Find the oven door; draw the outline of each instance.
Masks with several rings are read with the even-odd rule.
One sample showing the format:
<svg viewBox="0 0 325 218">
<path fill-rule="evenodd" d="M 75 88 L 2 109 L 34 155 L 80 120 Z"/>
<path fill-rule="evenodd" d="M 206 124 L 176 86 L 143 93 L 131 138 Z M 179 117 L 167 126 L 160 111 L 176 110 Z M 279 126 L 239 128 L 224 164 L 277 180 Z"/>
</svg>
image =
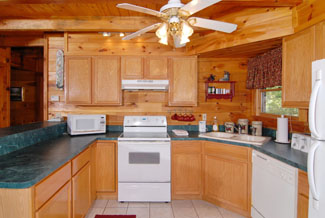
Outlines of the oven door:
<svg viewBox="0 0 325 218">
<path fill-rule="evenodd" d="M 139 182 L 170 182 L 171 172 L 171 168 L 170 141 L 118 141 L 118 182 L 121 183 L 125 182 L 129 183 L 132 182 L 134 183 Z"/>
</svg>

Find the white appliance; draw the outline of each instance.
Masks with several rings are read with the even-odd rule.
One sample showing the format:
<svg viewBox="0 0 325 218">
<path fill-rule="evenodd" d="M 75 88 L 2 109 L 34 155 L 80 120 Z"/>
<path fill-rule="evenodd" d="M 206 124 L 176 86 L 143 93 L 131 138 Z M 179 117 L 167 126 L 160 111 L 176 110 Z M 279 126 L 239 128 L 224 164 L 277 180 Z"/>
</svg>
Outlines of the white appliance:
<svg viewBox="0 0 325 218">
<path fill-rule="evenodd" d="M 254 150 L 252 154 L 253 167 L 252 178 L 252 203 L 251 212 L 252 218 L 297 218 L 297 182 L 298 170 L 295 168 L 273 158 Z"/>
<path fill-rule="evenodd" d="M 325 82 L 325 59 L 321 59 L 312 63 L 312 91 L 310 99 L 309 110 L 309 126 L 312 138 L 312 144 L 308 154 L 308 177 L 310 190 L 309 201 L 309 218 L 325 218 L 325 149 Z"/>
<path fill-rule="evenodd" d="M 126 201 L 143 202 L 171 202 L 171 145 L 170 138 L 167 133 L 167 121 L 165 116 L 124 116 L 123 133 L 118 139 L 118 201 L 122 202 Z"/>
<path fill-rule="evenodd" d="M 67 130 L 70 135 L 79 135 L 90 134 L 105 133 L 106 131 L 106 115 L 99 114 L 89 115 L 72 114 L 68 114 L 67 120 L 67 124 L 68 126 Z"/>
<path fill-rule="evenodd" d="M 169 82 L 169 80 L 122 80 L 122 89 L 127 90 L 144 90 L 142 89 L 149 90 L 168 90 Z"/>
</svg>

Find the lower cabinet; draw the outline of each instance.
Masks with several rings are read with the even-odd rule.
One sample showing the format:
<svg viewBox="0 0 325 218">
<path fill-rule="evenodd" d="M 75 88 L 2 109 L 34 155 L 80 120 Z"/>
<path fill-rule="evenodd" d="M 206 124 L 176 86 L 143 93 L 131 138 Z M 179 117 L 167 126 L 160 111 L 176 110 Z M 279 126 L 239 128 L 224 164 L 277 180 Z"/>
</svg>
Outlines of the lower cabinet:
<svg viewBox="0 0 325 218">
<path fill-rule="evenodd" d="M 203 148 L 203 160 L 204 182 L 204 188 L 203 199 L 230 210 L 232 210 L 245 216 L 250 217 L 251 197 L 251 148 L 236 146 L 213 142 L 205 142 Z"/>
<path fill-rule="evenodd" d="M 105 197 L 110 196 L 117 196 L 116 189 L 117 191 L 117 184 L 116 177 L 117 179 L 116 173 L 117 167 L 116 160 L 117 162 L 116 153 L 116 143 L 109 141 L 98 141 L 96 147 L 96 158 L 95 156 L 96 162 L 96 186 L 97 196 L 101 196 Z"/>
<path fill-rule="evenodd" d="M 308 214 L 309 198 L 309 191 L 308 178 L 307 173 L 300 170 L 299 169 L 298 176 L 298 195 L 297 214 L 297 218 L 308 218 Z"/>
<path fill-rule="evenodd" d="M 71 183 L 70 181 L 66 184 L 53 196 L 36 212 L 36 218 L 71 218 Z"/>
<path fill-rule="evenodd" d="M 173 141 L 172 144 L 172 199 L 200 199 L 202 195 L 202 175 L 201 177 L 202 171 L 201 167 L 202 163 L 201 141 Z"/>
<path fill-rule="evenodd" d="M 90 163 L 89 163 L 81 169 L 72 179 L 73 194 L 72 215 L 73 218 L 81 218 L 85 216 L 92 203 L 91 194 L 91 170 Z"/>
</svg>

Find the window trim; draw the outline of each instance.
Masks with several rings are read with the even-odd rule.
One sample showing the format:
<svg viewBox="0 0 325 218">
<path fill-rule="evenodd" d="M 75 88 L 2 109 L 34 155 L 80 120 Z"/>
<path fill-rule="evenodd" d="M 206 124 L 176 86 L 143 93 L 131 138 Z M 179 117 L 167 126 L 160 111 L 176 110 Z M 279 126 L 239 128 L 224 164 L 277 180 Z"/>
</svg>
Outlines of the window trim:
<svg viewBox="0 0 325 218">
<path fill-rule="evenodd" d="M 255 116 L 263 118 L 271 118 L 276 119 L 279 117 L 281 117 L 281 115 L 279 115 L 268 113 L 263 113 L 262 110 L 262 97 L 261 99 L 262 95 L 263 92 L 274 91 L 279 91 L 283 89 L 281 88 L 277 88 L 273 89 L 255 89 L 254 96 L 255 94 L 254 103 Z M 291 116 L 285 115 L 285 117 L 287 117 L 295 121 L 301 121 L 301 111 L 298 107 L 298 116 Z"/>
</svg>

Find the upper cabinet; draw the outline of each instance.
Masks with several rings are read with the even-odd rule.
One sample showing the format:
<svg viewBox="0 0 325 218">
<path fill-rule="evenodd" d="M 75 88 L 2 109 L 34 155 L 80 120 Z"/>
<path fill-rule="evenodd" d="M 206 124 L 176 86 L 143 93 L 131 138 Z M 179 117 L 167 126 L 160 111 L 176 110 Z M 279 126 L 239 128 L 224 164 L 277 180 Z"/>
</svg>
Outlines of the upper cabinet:
<svg viewBox="0 0 325 218">
<path fill-rule="evenodd" d="M 91 80 L 92 76 L 91 63 L 91 57 L 79 56 L 70 56 L 65 58 L 66 66 L 66 85 L 65 89 L 66 101 L 67 103 L 76 104 L 91 104 L 91 97 L 92 93 L 91 88 Z"/>
<path fill-rule="evenodd" d="M 168 79 L 168 69 L 167 67 L 168 61 L 167 57 L 161 57 L 153 56 L 151 57 L 146 57 L 144 61 L 145 65 L 144 72 L 144 77 L 147 79 Z"/>
<path fill-rule="evenodd" d="M 117 105 L 121 104 L 121 93 L 120 58 L 115 56 L 107 56 L 103 57 L 97 56 L 92 57 L 78 56 L 68 56 L 66 59 L 66 103 L 81 105 L 88 105 L 92 104 L 101 105 Z"/>
<path fill-rule="evenodd" d="M 141 56 L 122 56 L 121 58 L 122 78 L 125 79 L 143 79 L 144 72 L 143 61 L 143 57 Z"/>
<path fill-rule="evenodd" d="M 122 56 L 121 58 L 121 62 L 122 78 L 127 80 L 130 79 L 168 79 L 167 61 L 167 57 L 151 56 L 145 56 L 147 57 L 139 56 Z"/>
<path fill-rule="evenodd" d="M 169 83 L 170 81 L 169 90 L 169 106 L 197 106 L 197 85 L 198 81 L 197 64 L 197 57 L 190 56 L 192 57 L 174 57 L 169 60 Z"/>
<path fill-rule="evenodd" d="M 286 107 L 308 108 L 311 91 L 311 67 L 314 60 L 325 58 L 325 44 L 324 40 L 325 34 L 325 21 L 295 34 L 284 38 L 283 41 L 283 61 L 282 84 L 282 105 Z"/>
<path fill-rule="evenodd" d="M 283 62 L 282 85 L 283 85 L 282 92 L 282 105 L 285 106 L 290 107 L 307 108 L 309 104 L 309 100 L 311 91 L 311 64 L 315 59 L 315 28 L 314 26 L 303 31 L 290 36 L 283 39 Z"/>
<path fill-rule="evenodd" d="M 117 104 L 117 105 L 121 104 L 121 88 L 120 65 L 120 57 L 116 56 L 101 56 L 103 57 L 98 56 L 93 58 L 93 76 L 92 91 L 93 89 L 92 96 L 93 104 L 106 105 L 113 105 Z"/>
</svg>

